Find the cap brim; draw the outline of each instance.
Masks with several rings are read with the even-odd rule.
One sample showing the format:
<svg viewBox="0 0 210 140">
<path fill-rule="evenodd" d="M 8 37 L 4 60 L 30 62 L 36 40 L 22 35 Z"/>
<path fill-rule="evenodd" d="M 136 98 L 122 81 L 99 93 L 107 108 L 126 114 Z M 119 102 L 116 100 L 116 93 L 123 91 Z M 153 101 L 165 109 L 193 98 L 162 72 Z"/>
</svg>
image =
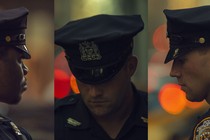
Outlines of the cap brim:
<svg viewBox="0 0 210 140">
<path fill-rule="evenodd" d="M 23 52 L 24 54 L 24 59 L 30 59 L 31 57 L 31 56 L 26 46 L 27 45 L 16 45 L 16 49 L 17 48 Z"/>
<path fill-rule="evenodd" d="M 187 47 L 186 46 L 184 47 L 170 46 L 170 49 L 168 53 L 164 62 L 164 64 L 168 63 L 168 62 L 177 58 L 184 55 L 194 49 L 196 48 L 194 47 L 189 47 L 191 46 Z"/>
<path fill-rule="evenodd" d="M 95 85 L 97 84 L 101 84 L 106 82 L 110 80 L 120 71 L 123 66 L 125 61 L 122 61 L 108 66 L 104 66 L 92 68 L 83 68 L 71 65 L 70 63 L 69 66 L 71 70 L 71 71 L 76 78 L 78 80 L 84 83 L 89 84 Z"/>
<path fill-rule="evenodd" d="M 175 50 L 174 48 L 170 48 L 170 50 L 169 50 L 165 59 L 164 64 L 165 64 L 174 59 L 173 55 Z"/>
</svg>

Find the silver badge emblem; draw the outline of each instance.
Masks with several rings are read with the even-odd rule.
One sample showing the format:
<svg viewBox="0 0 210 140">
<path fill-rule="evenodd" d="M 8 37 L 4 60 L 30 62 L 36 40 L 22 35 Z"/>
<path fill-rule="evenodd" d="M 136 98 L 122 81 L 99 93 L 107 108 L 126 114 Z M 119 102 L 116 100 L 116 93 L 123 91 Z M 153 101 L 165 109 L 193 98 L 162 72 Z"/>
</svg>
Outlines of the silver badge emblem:
<svg viewBox="0 0 210 140">
<path fill-rule="evenodd" d="M 82 123 L 72 118 L 68 118 L 67 121 L 67 123 L 73 126 L 80 126 Z"/>
<path fill-rule="evenodd" d="M 196 126 L 194 130 L 194 135 L 193 140 L 210 140 L 210 117 L 206 117 L 208 118 L 205 118 L 199 122 Z"/>
<path fill-rule="evenodd" d="M 83 42 L 79 44 L 79 48 L 81 55 L 81 60 L 83 61 L 87 61 L 100 60 L 102 57 L 98 48 L 98 47 L 93 41 L 89 42 L 85 41 L 86 42 Z"/>
</svg>

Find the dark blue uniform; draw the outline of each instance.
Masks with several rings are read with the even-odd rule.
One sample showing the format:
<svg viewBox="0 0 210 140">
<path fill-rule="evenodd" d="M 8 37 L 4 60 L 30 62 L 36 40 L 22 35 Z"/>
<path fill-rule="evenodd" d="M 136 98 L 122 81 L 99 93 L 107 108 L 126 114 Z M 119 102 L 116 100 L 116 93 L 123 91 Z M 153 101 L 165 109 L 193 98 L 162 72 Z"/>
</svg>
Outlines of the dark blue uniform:
<svg viewBox="0 0 210 140">
<path fill-rule="evenodd" d="M 210 140 L 210 110 L 209 108 L 208 112 L 207 112 L 203 115 L 199 117 L 197 122 L 193 130 L 193 132 L 191 136 L 190 140 Z"/>
<path fill-rule="evenodd" d="M 22 128 L 17 126 L 9 119 L 1 115 L 0 116 L 0 140 L 32 140 L 31 136 L 30 136 L 28 132 L 27 134 L 27 131 Z"/>
<path fill-rule="evenodd" d="M 90 114 L 90 113 L 87 108 L 84 104 L 82 100 L 80 95 L 72 95 L 67 97 L 56 102 L 55 109 L 55 140 L 112 140 L 99 124 L 98 124 Z M 147 114 L 147 93 L 141 92 L 143 91 L 138 91 L 134 88 L 134 93 L 135 103 L 134 108 L 131 114 L 120 131 L 116 139 L 114 140 L 146 140 L 148 139 Z"/>
</svg>

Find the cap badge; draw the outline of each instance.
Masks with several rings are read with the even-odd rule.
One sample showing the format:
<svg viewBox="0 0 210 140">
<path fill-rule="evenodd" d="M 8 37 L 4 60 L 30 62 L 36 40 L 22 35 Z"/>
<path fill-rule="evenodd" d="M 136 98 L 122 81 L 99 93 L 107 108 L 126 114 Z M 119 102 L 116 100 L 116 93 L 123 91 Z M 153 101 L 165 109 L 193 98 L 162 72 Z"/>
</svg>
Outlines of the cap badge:
<svg viewBox="0 0 210 140">
<path fill-rule="evenodd" d="M 67 123 L 73 126 L 80 126 L 81 124 L 82 123 L 72 118 L 68 118 L 67 121 Z"/>
<path fill-rule="evenodd" d="M 96 76 L 94 77 L 98 77 L 103 74 L 103 70 L 104 72 L 103 68 L 98 68 L 96 69 L 92 69 L 91 71 L 91 75 Z"/>
<path fill-rule="evenodd" d="M 178 48 L 174 51 L 173 58 L 176 57 L 179 51 L 179 48 Z"/>
<path fill-rule="evenodd" d="M 205 38 L 204 37 L 200 37 L 198 41 L 200 42 L 198 43 L 204 44 L 205 42 Z"/>
<path fill-rule="evenodd" d="M 84 61 L 88 61 L 99 60 L 103 57 L 100 55 L 100 52 L 97 45 L 92 41 L 90 42 L 84 41 L 86 42 L 83 42 L 79 44 L 79 48 L 81 55 L 81 60 Z"/>
</svg>

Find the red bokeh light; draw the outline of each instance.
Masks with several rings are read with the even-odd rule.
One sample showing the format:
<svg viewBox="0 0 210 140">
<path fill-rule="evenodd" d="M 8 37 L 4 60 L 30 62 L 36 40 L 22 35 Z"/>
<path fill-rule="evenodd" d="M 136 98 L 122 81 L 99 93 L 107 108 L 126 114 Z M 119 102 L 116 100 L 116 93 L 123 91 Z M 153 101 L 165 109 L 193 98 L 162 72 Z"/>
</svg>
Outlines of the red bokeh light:
<svg viewBox="0 0 210 140">
<path fill-rule="evenodd" d="M 69 83 L 70 83 L 70 79 L 68 74 L 64 71 L 59 69 L 55 69 L 54 72 L 54 94 L 55 98 L 59 98 L 59 99 L 64 97 L 68 95 L 71 89 Z"/>
</svg>

